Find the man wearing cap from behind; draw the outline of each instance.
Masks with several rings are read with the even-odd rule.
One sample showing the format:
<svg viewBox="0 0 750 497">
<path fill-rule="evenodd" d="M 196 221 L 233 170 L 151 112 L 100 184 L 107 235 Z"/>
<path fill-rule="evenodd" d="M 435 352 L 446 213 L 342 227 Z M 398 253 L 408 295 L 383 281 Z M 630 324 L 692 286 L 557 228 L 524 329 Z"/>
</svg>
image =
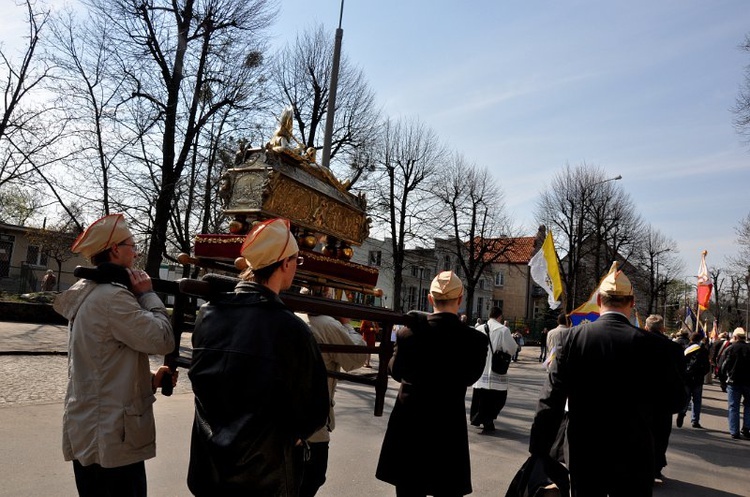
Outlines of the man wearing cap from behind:
<svg viewBox="0 0 750 497">
<path fill-rule="evenodd" d="M 193 354 L 189 374 L 195 396 L 195 414 L 191 442 L 188 485 L 193 494 L 199 496 L 225 496 L 248 495 L 284 497 L 298 495 L 307 447 L 304 441 L 325 424 L 329 411 L 327 372 L 317 344 L 308 326 L 280 301 L 279 293 L 291 287 L 300 260 L 298 246 L 285 219 L 272 219 L 255 225 L 247 236 L 240 251 L 247 265 L 233 293 L 222 295 L 202 307 L 192 336 Z"/>
<path fill-rule="evenodd" d="M 144 460 L 155 457 L 155 426 L 152 406 L 156 399 L 154 395 L 169 367 L 163 366 L 153 375 L 150 370 L 148 354 L 166 354 L 174 350 L 174 336 L 165 306 L 153 291 L 150 277 L 143 271 L 132 269 L 138 250 L 122 214 L 112 214 L 97 220 L 75 240 L 71 250 L 91 260 L 96 268 L 87 279 L 82 279 L 55 299 L 54 309 L 69 320 L 68 379 L 63 422 L 63 449 L 65 460 L 73 462 L 76 485 L 80 496 L 146 496 L 147 486 Z"/>
<path fill-rule="evenodd" d="M 664 360 L 665 344 L 656 335 L 634 327 L 629 320 L 635 302 L 632 287 L 625 274 L 614 263 L 598 289 L 597 302 L 600 308 L 600 316 L 597 320 L 574 327 L 567 334 L 555 361 L 550 364 L 549 372 L 540 397 L 530 436 L 530 451 L 533 456 L 546 457 L 556 438 L 567 399 L 569 458 L 568 463 L 573 496 L 651 497 L 654 480 L 654 462 L 653 441 L 650 426 L 654 414 L 665 412 L 675 413 L 684 405 L 685 392 L 680 370 L 672 362 Z"/>
<path fill-rule="evenodd" d="M 483 333 L 461 322 L 458 313 L 463 296 L 463 286 L 459 278 L 450 270 L 438 274 L 432 281 L 428 298 L 435 311 L 431 314 L 411 312 L 412 322 L 398 331 L 394 352 L 389 364 L 389 371 L 400 387 L 387 427 L 376 472 L 376 477 L 395 486 L 398 497 L 411 497 L 431 495 L 446 496 L 462 496 L 472 492 L 465 399 L 467 388 L 479 378 L 484 369 L 487 350 L 487 339 Z"/>
<path fill-rule="evenodd" d="M 739 327 L 732 332 L 731 344 L 724 351 L 720 364 L 720 381 L 725 384 L 728 400 L 728 420 L 730 436 L 734 439 L 740 439 L 740 435 L 750 440 L 750 345 L 746 341 L 746 333 L 743 328 Z M 743 406 L 742 424 L 740 430 L 740 405 Z"/>
</svg>

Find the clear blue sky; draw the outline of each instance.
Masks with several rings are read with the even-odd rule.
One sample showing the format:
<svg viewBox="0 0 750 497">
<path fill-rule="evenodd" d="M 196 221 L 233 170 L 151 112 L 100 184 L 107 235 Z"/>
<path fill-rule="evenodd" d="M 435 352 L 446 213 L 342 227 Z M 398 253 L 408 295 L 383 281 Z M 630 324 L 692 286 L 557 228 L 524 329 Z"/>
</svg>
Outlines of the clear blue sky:
<svg viewBox="0 0 750 497">
<path fill-rule="evenodd" d="M 387 116 L 418 116 L 450 146 L 478 165 L 489 168 L 502 185 L 510 211 L 530 236 L 535 233 L 534 209 L 538 195 L 565 164 L 577 165 L 584 162 L 602 167 L 609 176 L 623 175 L 618 185 L 631 195 L 642 218 L 676 241 L 688 276 L 696 275 L 704 248 L 709 266 L 726 266 L 725 256 L 736 254 L 735 227 L 750 211 L 750 149 L 732 127 L 732 110 L 750 55 L 738 49 L 750 29 L 750 0 L 574 1 L 367 1 L 346 0 L 343 8 L 343 53 L 362 68 Z M 340 0 L 283 0 L 281 18 L 272 29 L 280 45 L 308 26 L 321 23 L 332 30 L 338 25 Z"/>
<path fill-rule="evenodd" d="M 708 250 L 708 266 L 725 266 L 725 257 L 736 253 L 734 228 L 750 211 L 750 150 L 733 128 L 731 111 L 750 56 L 738 48 L 750 30 L 750 0 L 636 0 L 609 2 L 590 0 L 539 1 L 349 0 L 344 3 L 343 48 L 348 59 L 362 67 L 385 113 L 391 117 L 416 116 L 435 130 L 448 146 L 478 165 L 489 168 L 502 184 L 509 210 L 529 235 L 535 234 L 534 208 L 539 194 L 564 164 L 578 165 L 584 162 L 602 167 L 609 176 L 623 175 L 618 185 L 630 194 L 643 218 L 676 241 L 688 275 L 696 275 L 702 250 Z M 281 0 L 281 16 L 272 29 L 278 47 L 305 28 L 321 23 L 332 30 L 338 25 L 340 0 Z M 24 10 L 15 9 L 0 21 L 5 43 L 24 34 L 18 23 Z"/>
</svg>

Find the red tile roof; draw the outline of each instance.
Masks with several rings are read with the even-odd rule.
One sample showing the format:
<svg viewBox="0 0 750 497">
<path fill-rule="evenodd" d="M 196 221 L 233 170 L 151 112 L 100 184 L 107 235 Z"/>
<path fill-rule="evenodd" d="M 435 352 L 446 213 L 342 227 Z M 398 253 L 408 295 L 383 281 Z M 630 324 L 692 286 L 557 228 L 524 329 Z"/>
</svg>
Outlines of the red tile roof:
<svg viewBox="0 0 750 497">
<path fill-rule="evenodd" d="M 530 260 L 532 256 L 534 248 L 535 237 L 519 237 L 515 238 L 497 238 L 492 240 L 495 245 L 496 251 L 485 253 L 485 260 L 489 260 L 493 258 L 497 252 L 504 251 L 506 252 L 495 262 L 499 263 L 522 264 L 527 264 Z"/>
</svg>

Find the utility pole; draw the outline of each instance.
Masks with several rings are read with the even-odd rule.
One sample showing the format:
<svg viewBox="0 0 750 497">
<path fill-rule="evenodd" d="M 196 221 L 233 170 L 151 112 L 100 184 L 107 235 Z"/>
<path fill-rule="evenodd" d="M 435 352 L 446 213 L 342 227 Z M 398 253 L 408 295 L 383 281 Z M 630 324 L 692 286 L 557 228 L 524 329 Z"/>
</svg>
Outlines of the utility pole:
<svg viewBox="0 0 750 497">
<path fill-rule="evenodd" d="M 343 14 L 344 0 L 341 1 L 339 25 L 336 31 L 333 59 L 331 74 L 331 82 L 329 92 L 329 99 L 328 103 L 323 152 L 321 162 L 323 167 L 330 168 L 330 159 L 334 118 L 337 87 L 340 60 L 341 46 L 343 35 L 343 31 L 341 27 Z"/>
</svg>

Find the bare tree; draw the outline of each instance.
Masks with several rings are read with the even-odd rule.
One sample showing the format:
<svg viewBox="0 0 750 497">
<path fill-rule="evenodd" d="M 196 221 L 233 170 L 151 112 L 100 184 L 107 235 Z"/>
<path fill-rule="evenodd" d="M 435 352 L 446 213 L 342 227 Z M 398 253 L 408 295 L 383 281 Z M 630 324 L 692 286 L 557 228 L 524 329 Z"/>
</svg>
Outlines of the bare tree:
<svg viewBox="0 0 750 497">
<path fill-rule="evenodd" d="M 738 133 L 741 135 L 750 143 L 750 64 L 745 69 L 745 79 L 740 88 L 739 93 L 736 99 L 733 111 L 735 115 L 734 125 Z M 744 42 L 740 45 L 740 49 L 750 54 L 750 35 L 746 35 Z"/>
<path fill-rule="evenodd" d="M 78 209 L 72 210 L 62 198 L 59 202 L 72 219 L 75 214 L 96 216 L 109 214 L 121 205 L 123 194 L 118 185 L 116 165 L 119 160 L 128 161 L 127 150 L 137 141 L 137 131 L 127 124 L 117 110 L 123 98 L 123 78 L 116 77 L 118 52 L 106 29 L 101 29 L 98 18 L 90 16 L 79 19 L 73 11 L 64 10 L 52 20 L 47 52 L 49 61 L 57 68 L 56 77 L 49 80 L 47 87 L 54 95 L 58 107 L 64 110 L 64 119 L 67 124 L 65 136 L 70 153 L 60 161 L 66 166 L 53 181 L 55 190 L 63 192 L 62 197 L 72 198 Z M 84 224 L 83 220 L 74 219 L 79 228 Z M 88 208 L 82 212 L 81 206 Z"/>
<path fill-rule="evenodd" d="M 508 261 L 508 254 L 514 247 L 512 242 L 515 230 L 505 210 L 502 188 L 487 170 L 467 163 L 462 155 L 454 154 L 453 158 L 441 172 L 440 178 L 433 183 L 431 190 L 440 202 L 440 214 L 432 218 L 442 220 L 450 219 L 449 229 L 451 229 L 455 255 L 462 269 L 467 284 L 465 301 L 467 314 L 471 322 L 473 318 L 474 291 L 477 285 L 494 263 Z M 440 226 L 435 226 L 436 231 L 446 228 L 444 221 Z"/>
<path fill-rule="evenodd" d="M 35 212 L 43 206 L 43 200 L 41 194 L 32 189 L 22 188 L 7 188 L 0 191 L 0 220 L 21 226 L 26 226 L 33 216 Z"/>
<path fill-rule="evenodd" d="M 49 11 L 36 11 L 36 3 L 31 0 L 27 0 L 23 3 L 27 12 L 27 32 L 25 49 L 21 53 L 18 61 L 13 55 L 0 49 L 0 84 L 3 94 L 2 116 L 0 116 L 0 187 L 9 182 L 20 180 L 32 175 L 41 165 L 30 160 L 49 142 L 49 136 L 53 130 L 45 130 L 38 121 L 44 110 L 43 106 L 32 106 L 29 102 L 24 106 L 34 91 L 49 74 L 49 68 L 38 60 L 37 51 L 41 36 L 49 17 Z"/>
<path fill-rule="evenodd" d="M 34 245 L 39 247 L 40 253 L 46 256 L 48 260 L 51 259 L 55 261 L 58 290 L 61 277 L 62 266 L 64 262 L 70 259 L 74 256 L 70 249 L 79 232 L 75 231 L 70 231 L 70 225 L 66 225 L 61 229 L 58 227 L 53 227 L 49 229 L 32 229 L 27 231 L 26 236 L 30 245 Z"/>
<path fill-rule="evenodd" d="M 734 272 L 741 274 L 750 273 L 750 212 L 746 217 L 739 221 L 738 225 L 735 228 L 735 232 L 737 236 L 738 253 L 735 257 L 730 257 L 728 261 L 732 267 Z"/>
<path fill-rule="evenodd" d="M 330 93 L 330 79 L 334 47 L 334 36 L 325 30 L 322 25 L 298 35 L 295 42 L 284 47 L 275 58 L 272 66 L 271 77 L 275 89 L 274 98 L 278 107 L 293 105 L 294 117 L 301 135 L 301 146 L 322 150 Z M 379 114 L 375 106 L 374 94 L 367 84 L 363 71 L 354 65 L 343 55 L 340 62 L 331 150 L 333 168 L 346 175 L 352 186 L 364 174 L 371 171 L 372 162 L 363 159 L 364 151 L 371 148 L 379 121 Z"/>
<path fill-rule="evenodd" d="M 105 32 L 109 45 L 116 48 L 116 54 L 108 62 L 107 75 L 111 83 L 119 81 L 115 108 L 119 124 L 130 130 L 134 139 L 121 153 L 121 158 L 109 165 L 110 171 L 117 174 L 120 191 L 119 208 L 141 208 L 142 214 L 133 217 L 134 224 L 149 237 L 145 269 L 152 275 L 157 275 L 162 258 L 168 254 L 167 236 L 171 227 L 183 222 L 172 219 L 179 184 L 201 142 L 201 132 L 224 108 L 251 105 L 255 85 L 263 79 L 259 69 L 265 47 L 263 39 L 258 37 L 270 24 L 276 11 L 274 0 L 155 0 L 148 2 L 137 0 L 84 0 L 91 15 L 91 22 L 101 33 Z"/>
<path fill-rule="evenodd" d="M 681 262 L 677 256 L 678 252 L 676 242 L 649 224 L 642 231 L 643 235 L 639 238 L 634 247 L 633 255 L 631 259 L 632 263 L 642 269 L 646 280 L 641 283 L 641 287 L 646 289 L 647 295 L 638 295 L 638 301 L 647 301 L 646 314 L 659 312 L 659 298 L 663 295 L 662 303 L 666 304 L 667 296 L 667 289 L 670 284 L 677 280 L 683 269 Z M 631 275 L 633 279 L 638 279 L 637 275 Z"/>
<path fill-rule="evenodd" d="M 747 327 L 748 323 L 746 318 L 748 309 L 747 306 L 750 302 L 750 280 L 747 274 L 741 274 L 731 272 L 727 273 L 729 285 L 725 292 L 722 292 L 722 300 L 726 305 L 727 313 L 726 317 L 727 329 L 732 329 L 738 326 Z"/>
<path fill-rule="evenodd" d="M 440 144 L 436 134 L 417 119 L 403 119 L 395 122 L 388 119 L 384 124 L 381 141 L 373 159 L 377 169 L 368 191 L 368 198 L 372 205 L 371 214 L 380 229 L 384 230 L 391 240 L 394 272 L 394 290 L 393 301 L 397 311 L 401 311 L 402 274 L 406 249 L 416 241 L 425 240 L 430 233 L 428 222 L 434 214 L 434 200 L 430 190 L 438 169 L 443 165 L 447 154 L 444 146 Z"/>
<path fill-rule="evenodd" d="M 713 296 L 714 304 L 713 314 L 717 323 L 722 323 L 722 321 L 725 317 L 724 312 L 727 306 L 728 297 L 725 293 L 725 288 L 727 280 L 726 274 L 726 270 L 722 268 L 710 267 L 708 269 L 710 280 L 713 285 Z"/>
<path fill-rule="evenodd" d="M 555 175 L 549 187 L 542 192 L 537 203 L 536 220 L 551 229 L 556 241 L 558 252 L 562 255 L 561 275 L 564 281 L 568 312 L 585 301 L 613 260 L 627 259 L 633 246 L 633 234 L 638 232 L 641 222 L 631 198 L 614 183 L 615 178 L 608 178 L 602 168 L 584 164 L 574 168 L 568 165 Z"/>
</svg>

